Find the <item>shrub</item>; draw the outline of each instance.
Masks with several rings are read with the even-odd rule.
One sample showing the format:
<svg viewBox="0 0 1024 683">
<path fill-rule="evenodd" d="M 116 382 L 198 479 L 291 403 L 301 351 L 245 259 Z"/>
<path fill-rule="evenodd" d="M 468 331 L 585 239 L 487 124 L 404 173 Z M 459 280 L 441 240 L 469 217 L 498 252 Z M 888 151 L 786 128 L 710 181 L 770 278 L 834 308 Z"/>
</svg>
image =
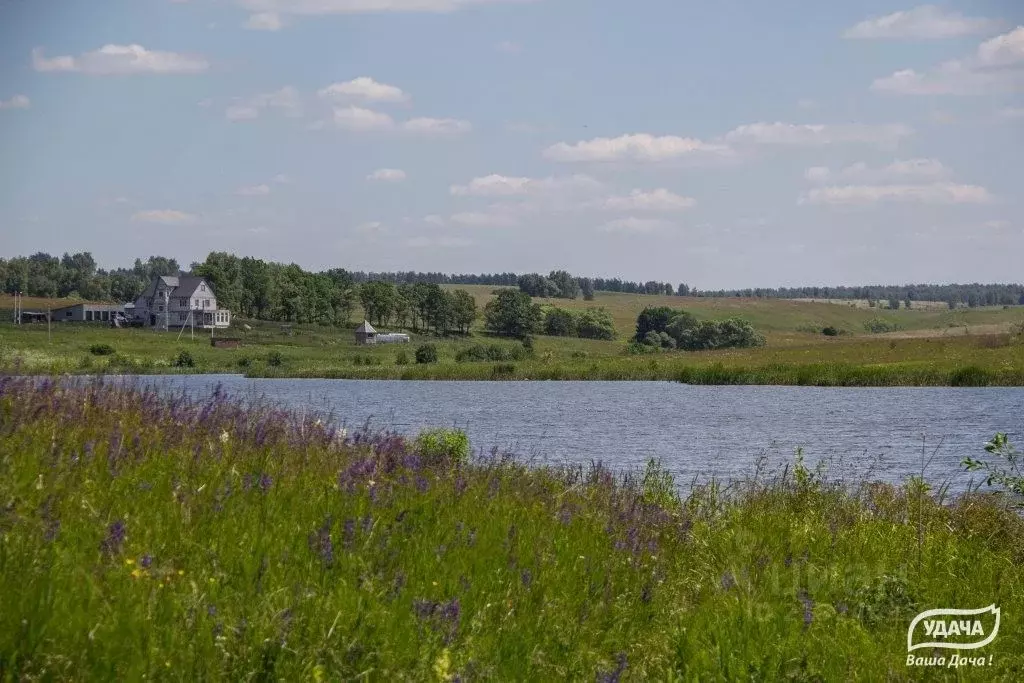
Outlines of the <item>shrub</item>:
<svg viewBox="0 0 1024 683">
<path fill-rule="evenodd" d="M 864 323 L 865 330 L 871 333 L 883 333 L 901 330 L 903 328 L 898 324 L 882 318 L 876 317 Z"/>
<path fill-rule="evenodd" d="M 708 350 L 728 348 L 746 348 L 762 346 L 766 343 L 764 337 L 756 332 L 750 323 L 740 318 L 732 318 L 727 320 L 715 321 L 702 321 L 694 326 L 685 329 L 678 340 L 678 348 L 692 351 L 697 350 Z"/>
<path fill-rule="evenodd" d="M 420 346 L 416 349 L 415 356 L 416 362 L 419 364 L 428 364 L 438 362 L 438 351 L 436 345 L 428 343 Z"/>
<path fill-rule="evenodd" d="M 827 326 L 821 329 L 822 335 L 834 337 L 839 335 L 839 331 L 836 327 L 832 326 Z"/>
<path fill-rule="evenodd" d="M 107 356 L 115 354 L 115 349 L 110 344 L 102 343 L 98 343 L 96 344 L 92 344 L 89 348 L 90 354 L 98 356 Z"/>
<path fill-rule="evenodd" d="M 277 351 L 273 351 L 267 354 L 266 361 L 267 365 L 273 367 L 278 367 L 284 364 L 284 357 L 281 352 Z"/>
<path fill-rule="evenodd" d="M 172 363 L 175 367 L 184 367 L 191 368 L 195 366 L 194 358 L 188 350 L 181 350 Z"/>
<path fill-rule="evenodd" d="M 459 351 L 455 357 L 457 362 L 511 361 L 516 360 L 523 360 L 531 355 L 524 346 L 514 346 L 498 344 L 475 344 Z"/>
<path fill-rule="evenodd" d="M 605 340 L 613 340 L 616 336 L 614 322 L 611 315 L 606 309 L 598 307 L 585 309 L 578 317 L 577 324 L 578 330 L 577 334 L 579 338 Z"/>
<path fill-rule="evenodd" d="M 428 463 L 435 464 L 449 463 L 454 464 L 468 461 L 470 453 L 470 444 L 468 436 L 464 431 L 457 429 L 433 429 L 422 432 L 415 441 L 416 450 Z"/>
<path fill-rule="evenodd" d="M 396 359 L 395 361 L 396 365 L 405 365 L 409 364 L 409 358 L 407 353 L 404 349 L 399 351 L 396 355 Z"/>
<path fill-rule="evenodd" d="M 528 354 L 532 354 L 534 351 L 534 339 L 532 335 L 525 335 L 522 340 L 522 347 Z M 1024 326 L 1024 323 L 1021 324 Z"/>
<path fill-rule="evenodd" d="M 641 343 L 633 342 L 626 347 L 626 353 L 629 355 L 641 355 L 657 353 L 660 351 L 660 347 Z"/>
<path fill-rule="evenodd" d="M 572 311 L 562 308 L 552 307 L 545 312 L 544 325 L 545 334 L 552 336 L 572 337 L 577 335 L 578 331 L 578 323 L 576 314 Z"/>
<path fill-rule="evenodd" d="M 251 367 L 252 363 L 252 359 L 246 356 L 242 356 L 244 357 L 239 358 L 237 362 L 238 367 L 245 369 Z"/>
<path fill-rule="evenodd" d="M 996 485 L 1001 487 L 1001 492 L 1011 496 L 1015 505 L 1019 507 L 1024 507 L 1024 477 L 1021 473 L 1021 465 L 1024 460 L 1024 454 L 1017 451 L 1009 441 L 1006 433 L 998 433 L 985 446 L 985 451 L 997 458 L 1006 461 L 1005 465 L 997 460 L 998 464 L 966 457 L 961 463 L 966 471 L 980 471 L 986 474 L 986 485 L 991 487 Z"/>
</svg>

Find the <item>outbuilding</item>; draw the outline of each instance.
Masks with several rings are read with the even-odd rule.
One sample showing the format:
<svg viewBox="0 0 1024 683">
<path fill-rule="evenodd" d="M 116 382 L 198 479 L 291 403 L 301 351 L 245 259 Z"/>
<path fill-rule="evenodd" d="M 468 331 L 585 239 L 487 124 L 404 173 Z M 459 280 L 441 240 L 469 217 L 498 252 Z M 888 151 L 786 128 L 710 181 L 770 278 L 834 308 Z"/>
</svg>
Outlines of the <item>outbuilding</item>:
<svg viewBox="0 0 1024 683">
<path fill-rule="evenodd" d="M 376 344 L 377 332 L 368 321 L 365 320 L 355 331 L 355 337 L 356 343 L 364 345 Z"/>
<path fill-rule="evenodd" d="M 111 322 L 119 314 L 124 315 L 124 305 L 80 303 L 56 309 L 51 312 L 51 319 L 55 322 Z"/>
</svg>

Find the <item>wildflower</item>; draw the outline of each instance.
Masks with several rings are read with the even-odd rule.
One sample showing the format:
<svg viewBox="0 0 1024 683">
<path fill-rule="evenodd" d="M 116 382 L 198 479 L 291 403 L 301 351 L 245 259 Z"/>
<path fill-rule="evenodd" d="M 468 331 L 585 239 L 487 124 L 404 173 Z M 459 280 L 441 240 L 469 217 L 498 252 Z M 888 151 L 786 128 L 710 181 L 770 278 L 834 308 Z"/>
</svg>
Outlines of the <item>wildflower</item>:
<svg viewBox="0 0 1024 683">
<path fill-rule="evenodd" d="M 134 564 L 135 562 L 135 560 L 131 558 L 127 558 L 124 563 L 128 566 L 130 566 Z"/>
<path fill-rule="evenodd" d="M 225 430 L 223 431 L 222 431 L 219 438 L 221 443 L 223 444 L 227 444 L 230 439 L 230 437 L 229 433 Z"/>
<path fill-rule="evenodd" d="M 330 566 L 333 562 L 333 543 L 330 535 L 331 521 L 329 516 L 320 528 L 314 532 L 310 534 L 308 541 L 309 547 L 320 556 L 325 565 Z"/>
<path fill-rule="evenodd" d="M 126 536 L 126 529 L 123 520 L 118 520 L 108 526 L 106 538 L 101 543 L 100 548 L 103 553 L 108 556 L 120 553 L 124 541 Z"/>
<path fill-rule="evenodd" d="M 180 569 L 176 572 L 179 576 L 183 576 L 185 573 L 186 572 L 182 569 Z"/>
<path fill-rule="evenodd" d="M 136 579 L 141 578 L 144 574 L 144 573 L 141 569 L 137 568 L 131 572 L 131 576 Z"/>
<path fill-rule="evenodd" d="M 736 583 L 733 575 L 731 571 L 726 571 L 723 575 L 721 579 L 721 585 L 723 589 L 727 591 L 735 587 Z"/>
<path fill-rule="evenodd" d="M 627 667 L 627 658 L 625 653 L 620 652 L 617 656 L 617 661 L 616 668 L 610 671 L 599 671 L 596 677 L 597 683 L 619 683 L 623 674 Z"/>
</svg>

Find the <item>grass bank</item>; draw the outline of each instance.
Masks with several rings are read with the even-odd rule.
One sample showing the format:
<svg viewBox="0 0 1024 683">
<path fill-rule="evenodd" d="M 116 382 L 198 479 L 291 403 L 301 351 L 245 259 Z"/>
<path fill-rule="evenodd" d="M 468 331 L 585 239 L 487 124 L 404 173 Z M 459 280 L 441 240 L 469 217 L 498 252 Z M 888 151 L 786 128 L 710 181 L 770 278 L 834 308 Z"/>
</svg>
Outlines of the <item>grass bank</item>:
<svg viewBox="0 0 1024 683">
<path fill-rule="evenodd" d="M 1000 605 L 1003 617 L 998 638 L 984 650 L 988 677 L 1017 681 L 1024 673 L 1024 574 L 1024 520 L 993 497 L 974 494 L 948 501 L 917 480 L 904 486 L 833 484 L 805 467 L 724 487 L 711 483 L 680 499 L 670 477 L 657 467 L 620 477 L 598 466 L 530 469 L 495 453 L 462 461 L 458 452 L 384 433 L 343 433 L 332 425 L 265 406 L 241 406 L 216 393 L 201 401 L 88 382 L 0 378 L 0 594 L 0 669 L 5 679 L 174 680 L 777 680 L 916 680 L 929 672 L 906 665 L 906 628 L 915 614 L 932 607 Z"/>
<path fill-rule="evenodd" d="M 959 334 L 950 336 L 893 338 L 885 335 L 844 335 L 834 338 L 799 332 L 768 332 L 768 345 L 762 348 L 628 355 L 625 342 L 536 337 L 532 352 L 524 356 L 521 343 L 476 333 L 469 337 L 443 339 L 415 334 L 411 345 L 366 347 L 355 344 L 351 330 L 317 326 L 298 326 L 285 330 L 278 324 L 252 322 L 251 329 L 241 332 L 243 347 L 235 349 L 212 348 L 208 336 L 110 328 L 84 324 L 58 324 L 48 332 L 45 326 L 0 324 L 0 374 L 120 374 L 239 373 L 254 377 L 461 380 L 659 380 L 706 384 L 773 384 L 837 386 L 1024 386 L 1024 339 L 1010 334 Z M 504 360 L 464 363 L 467 349 L 478 346 L 497 348 Z M 417 366 L 414 349 L 424 342 L 437 345 L 439 362 Z"/>
</svg>

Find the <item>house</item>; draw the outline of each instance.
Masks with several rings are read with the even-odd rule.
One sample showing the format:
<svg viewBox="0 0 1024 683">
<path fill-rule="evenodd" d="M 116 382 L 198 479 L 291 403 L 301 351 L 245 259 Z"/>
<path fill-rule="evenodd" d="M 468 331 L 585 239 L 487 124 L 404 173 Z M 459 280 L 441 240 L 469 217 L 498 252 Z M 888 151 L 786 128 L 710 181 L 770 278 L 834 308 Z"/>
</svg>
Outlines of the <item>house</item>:
<svg viewBox="0 0 1024 683">
<path fill-rule="evenodd" d="M 368 321 L 365 320 L 355 331 L 355 339 L 358 344 L 367 345 L 376 343 L 377 332 Z"/>
<path fill-rule="evenodd" d="M 125 307 L 121 305 L 79 303 L 52 310 L 50 319 L 55 322 L 110 322 L 120 315 L 124 315 Z"/>
<path fill-rule="evenodd" d="M 180 275 L 182 276 L 155 276 L 147 288 L 136 301 L 134 305 L 134 320 L 147 327 L 164 330 L 181 328 L 187 326 L 208 329 L 229 327 L 231 320 L 230 310 L 218 308 L 215 294 L 211 286 L 201 277 Z"/>
</svg>

